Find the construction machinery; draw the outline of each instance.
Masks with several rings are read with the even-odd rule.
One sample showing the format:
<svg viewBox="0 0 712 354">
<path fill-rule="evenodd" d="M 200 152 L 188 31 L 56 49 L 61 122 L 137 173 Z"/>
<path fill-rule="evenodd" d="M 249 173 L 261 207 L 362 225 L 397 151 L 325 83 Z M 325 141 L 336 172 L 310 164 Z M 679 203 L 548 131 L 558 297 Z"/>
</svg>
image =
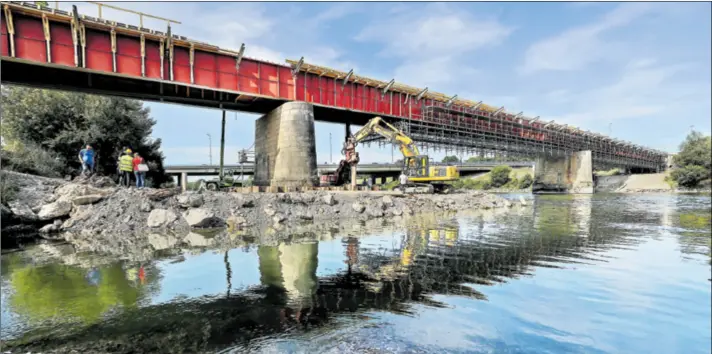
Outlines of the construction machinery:
<svg viewBox="0 0 712 354">
<path fill-rule="evenodd" d="M 367 124 L 354 134 L 347 137 L 342 152 L 345 157 L 341 162 L 335 174 L 322 176 L 322 181 L 332 185 L 341 185 L 355 178 L 355 169 L 360 159 L 355 149 L 359 142 L 375 135 L 379 135 L 398 147 L 403 155 L 403 162 L 402 171 L 408 178 L 408 182 L 402 191 L 409 193 L 446 193 L 450 190 L 450 186 L 447 182 L 456 181 L 460 176 L 458 166 L 437 165 L 432 163 L 428 155 L 421 155 L 413 140 L 397 128 L 385 121 L 380 117 L 373 117 Z"/>
</svg>

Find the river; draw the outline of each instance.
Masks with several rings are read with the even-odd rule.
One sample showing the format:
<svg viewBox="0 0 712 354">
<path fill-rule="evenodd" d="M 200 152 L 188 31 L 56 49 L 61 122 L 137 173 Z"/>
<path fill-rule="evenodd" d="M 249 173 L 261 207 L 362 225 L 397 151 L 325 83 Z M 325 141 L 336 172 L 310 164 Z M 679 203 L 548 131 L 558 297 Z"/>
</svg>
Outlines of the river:
<svg viewBox="0 0 712 354">
<path fill-rule="evenodd" d="M 110 261 L 65 252 L 56 257 L 43 256 L 55 245 L 2 255 L 1 339 L 11 346 L 26 343 L 12 352 L 48 352 L 54 348 L 75 349 L 83 352 L 376 353 L 710 353 L 711 334 L 710 241 L 711 197 L 690 195 L 597 195 L 589 196 L 529 196 L 530 206 L 502 212 L 417 217 L 412 227 L 369 231 L 366 235 L 323 235 L 266 246 L 246 236 L 243 247 L 225 250 L 188 250 L 159 254 L 142 262 Z"/>
</svg>

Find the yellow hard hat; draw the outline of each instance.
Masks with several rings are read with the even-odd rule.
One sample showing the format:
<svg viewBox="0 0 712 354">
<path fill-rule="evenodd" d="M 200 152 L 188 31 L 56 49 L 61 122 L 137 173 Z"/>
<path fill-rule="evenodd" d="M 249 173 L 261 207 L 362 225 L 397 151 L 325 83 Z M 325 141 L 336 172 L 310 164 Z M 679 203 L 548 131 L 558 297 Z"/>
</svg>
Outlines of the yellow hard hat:
<svg viewBox="0 0 712 354">
<path fill-rule="evenodd" d="M 133 151 L 130 149 L 126 149 L 126 151 L 125 152 L 129 154 Z"/>
</svg>

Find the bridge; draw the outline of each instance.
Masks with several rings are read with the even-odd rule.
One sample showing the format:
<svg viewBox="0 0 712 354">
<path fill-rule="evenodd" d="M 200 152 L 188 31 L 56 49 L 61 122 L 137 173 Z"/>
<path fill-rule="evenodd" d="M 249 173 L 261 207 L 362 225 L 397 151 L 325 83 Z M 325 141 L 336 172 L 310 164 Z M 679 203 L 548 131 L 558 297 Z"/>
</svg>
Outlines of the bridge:
<svg viewBox="0 0 712 354">
<path fill-rule="evenodd" d="M 168 165 L 163 167 L 168 175 L 181 176 L 182 179 L 188 176 L 219 176 L 219 165 Z M 506 165 L 514 168 L 529 167 L 533 167 L 534 162 L 522 161 L 520 162 L 490 162 L 468 163 L 458 164 L 461 175 L 468 175 L 480 172 L 487 172 L 496 166 L 501 165 Z M 382 164 L 376 163 L 358 165 L 358 173 L 368 175 L 375 177 L 396 177 L 401 171 L 401 165 L 385 163 Z M 241 165 L 224 165 L 225 174 L 235 174 L 254 175 L 254 164 L 247 164 Z M 320 164 L 317 166 L 320 173 L 334 173 L 338 167 L 338 164 Z"/>
<path fill-rule="evenodd" d="M 99 10 L 98 17 L 66 11 L 25 2 L 0 2 L 3 7 L 0 35 L 1 74 L 4 83 L 126 97 L 150 101 L 175 103 L 264 114 L 265 121 L 276 122 L 277 130 L 305 131 L 304 141 L 314 143 L 313 130 L 285 128 L 287 124 L 313 124 L 314 120 L 362 125 L 376 114 L 395 124 L 422 146 L 482 155 L 492 152 L 502 152 L 551 158 L 567 158 L 580 151 L 590 151 L 587 164 L 646 170 L 660 170 L 666 167 L 667 153 L 637 145 L 574 127 L 510 112 L 503 107 L 494 106 L 403 84 L 391 80 L 387 82 L 309 63 L 303 58 L 280 64 L 245 56 L 245 45 L 236 52 L 174 34 L 169 23 L 166 32 L 103 19 Z M 268 143 L 259 148 L 265 155 L 288 150 L 274 147 L 282 143 L 269 140 L 274 133 L 256 129 Z M 299 123 L 285 122 L 278 117 L 293 115 L 298 111 L 305 118 Z M 270 174 L 274 173 L 274 159 L 258 160 Z M 268 179 L 279 180 L 279 176 L 270 175 Z M 294 160 L 295 153 L 284 159 Z M 136 13 L 142 18 L 149 15 Z"/>
</svg>

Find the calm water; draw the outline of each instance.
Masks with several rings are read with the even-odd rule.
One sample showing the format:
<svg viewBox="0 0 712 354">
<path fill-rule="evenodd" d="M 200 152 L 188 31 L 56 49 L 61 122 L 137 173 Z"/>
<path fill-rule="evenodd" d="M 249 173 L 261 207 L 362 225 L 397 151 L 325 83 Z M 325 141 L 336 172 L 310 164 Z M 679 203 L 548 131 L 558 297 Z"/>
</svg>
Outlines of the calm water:
<svg viewBox="0 0 712 354">
<path fill-rule="evenodd" d="M 535 198 L 533 206 L 497 214 L 419 217 L 411 229 L 374 230 L 360 235 L 321 235 L 277 245 L 263 245 L 250 240 L 241 248 L 225 250 L 189 250 L 143 262 L 111 262 L 69 253 L 56 246 L 2 255 L 2 340 L 10 344 L 35 343 L 21 350 L 45 351 L 62 346 L 86 352 L 112 351 L 123 352 L 412 353 L 710 353 L 711 330 L 710 249 L 710 196 L 548 196 Z"/>
</svg>

